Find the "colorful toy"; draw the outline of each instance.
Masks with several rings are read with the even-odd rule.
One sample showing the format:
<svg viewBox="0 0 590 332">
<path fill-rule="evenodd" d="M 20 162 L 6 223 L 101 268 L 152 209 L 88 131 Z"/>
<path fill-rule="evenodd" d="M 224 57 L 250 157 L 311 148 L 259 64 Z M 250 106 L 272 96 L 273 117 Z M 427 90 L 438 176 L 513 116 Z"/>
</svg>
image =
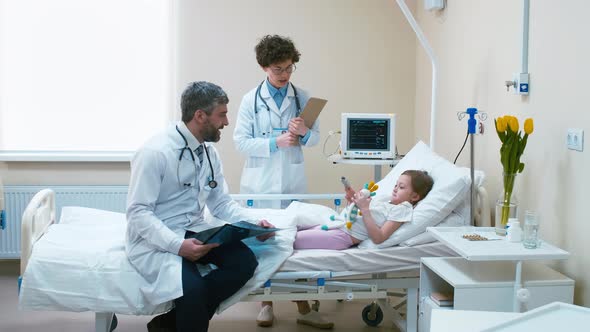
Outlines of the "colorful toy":
<svg viewBox="0 0 590 332">
<path fill-rule="evenodd" d="M 353 223 L 356 222 L 358 216 L 362 215 L 355 203 L 351 203 L 346 209 L 343 216 L 344 218 L 334 215 L 330 216 L 330 221 L 341 221 L 338 223 L 332 223 L 329 225 L 322 225 L 321 229 L 326 230 L 338 228 L 344 225 L 349 229 L 351 229 Z M 378 189 L 378 185 L 372 181 L 368 183 L 365 183 L 364 187 L 360 191 L 361 196 L 365 198 L 374 196 L 376 195 L 375 191 Z M 343 176 L 342 181 L 345 185 L 345 186 L 349 186 L 348 182 Z"/>
</svg>

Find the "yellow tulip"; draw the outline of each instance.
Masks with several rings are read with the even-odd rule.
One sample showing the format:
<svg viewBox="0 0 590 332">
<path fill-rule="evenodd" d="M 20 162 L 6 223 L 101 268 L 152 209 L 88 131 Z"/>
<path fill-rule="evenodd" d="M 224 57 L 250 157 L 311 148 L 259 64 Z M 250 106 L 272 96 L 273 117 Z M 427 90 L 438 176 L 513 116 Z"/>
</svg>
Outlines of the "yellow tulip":
<svg viewBox="0 0 590 332">
<path fill-rule="evenodd" d="M 496 128 L 498 132 L 504 132 L 507 128 L 507 124 L 504 118 L 500 117 L 499 116 L 496 120 Z"/>
<path fill-rule="evenodd" d="M 516 117 L 511 117 L 508 123 L 508 126 L 512 132 L 517 133 L 519 129 L 519 125 L 518 120 Z"/>
<path fill-rule="evenodd" d="M 524 125 L 524 129 L 525 133 L 531 135 L 534 129 L 533 119 L 531 118 L 529 118 L 525 120 Z"/>
</svg>

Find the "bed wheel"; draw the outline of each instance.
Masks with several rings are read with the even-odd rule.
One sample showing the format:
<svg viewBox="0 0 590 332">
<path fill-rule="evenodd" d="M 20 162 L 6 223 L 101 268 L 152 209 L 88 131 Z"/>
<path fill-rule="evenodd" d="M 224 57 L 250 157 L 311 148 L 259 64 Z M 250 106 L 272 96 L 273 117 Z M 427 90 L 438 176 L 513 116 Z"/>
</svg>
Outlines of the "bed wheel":
<svg viewBox="0 0 590 332">
<path fill-rule="evenodd" d="M 362 318 L 365 323 L 369 326 L 375 327 L 377 326 L 382 322 L 383 318 L 383 312 L 382 310 L 377 303 L 373 303 L 368 305 L 363 309 L 362 314 Z M 373 313 L 371 313 L 371 309 L 372 309 L 374 308 Z"/>
<path fill-rule="evenodd" d="M 115 330 L 118 324 L 118 319 L 116 315 L 117 314 L 113 314 L 113 318 L 111 323 L 110 330 L 111 332 Z"/>
<path fill-rule="evenodd" d="M 312 310 L 318 312 L 319 310 L 320 304 L 321 303 L 317 300 L 312 301 L 314 302 L 311 307 Z"/>
</svg>

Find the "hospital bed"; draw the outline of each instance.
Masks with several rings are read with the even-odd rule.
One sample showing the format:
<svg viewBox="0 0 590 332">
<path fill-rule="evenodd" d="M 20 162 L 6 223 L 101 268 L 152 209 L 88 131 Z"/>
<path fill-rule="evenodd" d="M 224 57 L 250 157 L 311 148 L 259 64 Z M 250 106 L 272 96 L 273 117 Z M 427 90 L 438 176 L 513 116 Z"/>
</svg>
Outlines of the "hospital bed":
<svg viewBox="0 0 590 332">
<path fill-rule="evenodd" d="M 117 325 L 115 313 L 139 315 L 151 315 L 167 311 L 172 307 L 172 302 L 155 305 L 145 302 L 139 290 L 142 279 L 129 263 L 124 251 L 125 216 L 121 214 L 105 211 L 95 212 L 99 216 L 91 221 L 84 207 L 62 212 L 61 222 L 56 224 L 55 198 L 52 190 L 46 189 L 37 193 L 24 212 L 22 223 L 22 237 L 21 272 L 19 305 L 22 310 L 95 311 L 95 330 L 99 332 L 112 331 Z M 419 270 L 420 257 L 455 256 L 454 252 L 438 242 L 433 242 L 415 245 L 400 245 L 379 249 L 365 249 L 353 248 L 341 251 L 321 250 L 292 250 L 295 228 L 276 233 L 278 240 L 291 239 L 275 247 L 272 242 L 254 252 L 262 258 L 271 252 L 278 252 L 286 259 L 268 268 L 258 268 L 269 274 L 263 274 L 223 304 L 221 310 L 238 301 L 319 300 L 341 300 L 364 299 L 374 301 L 362 311 L 362 318 L 369 325 L 377 326 L 385 317 L 390 319 L 403 331 L 417 331 Z M 292 226 L 297 222 L 289 209 L 283 210 L 261 209 L 258 213 L 279 227 Z M 487 195 L 482 185 L 477 186 L 478 213 L 476 217 L 481 226 L 489 222 L 489 211 Z M 399 295 L 391 290 L 405 289 L 406 305 L 406 318 L 402 317 L 389 302 L 390 295 Z M 463 192 L 462 201 L 468 201 L 468 196 Z"/>
</svg>

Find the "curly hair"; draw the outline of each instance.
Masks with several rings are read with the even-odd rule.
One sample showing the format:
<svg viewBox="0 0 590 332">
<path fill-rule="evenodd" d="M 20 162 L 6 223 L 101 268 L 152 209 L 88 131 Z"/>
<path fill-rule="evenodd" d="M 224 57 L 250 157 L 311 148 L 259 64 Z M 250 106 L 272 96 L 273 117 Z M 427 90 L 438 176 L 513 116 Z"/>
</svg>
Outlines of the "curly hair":
<svg viewBox="0 0 590 332">
<path fill-rule="evenodd" d="M 273 64 L 283 62 L 287 60 L 292 60 L 293 63 L 297 63 L 301 55 L 290 38 L 277 35 L 265 35 L 255 47 L 256 57 L 258 64 L 263 67 L 267 67 Z"/>
</svg>

